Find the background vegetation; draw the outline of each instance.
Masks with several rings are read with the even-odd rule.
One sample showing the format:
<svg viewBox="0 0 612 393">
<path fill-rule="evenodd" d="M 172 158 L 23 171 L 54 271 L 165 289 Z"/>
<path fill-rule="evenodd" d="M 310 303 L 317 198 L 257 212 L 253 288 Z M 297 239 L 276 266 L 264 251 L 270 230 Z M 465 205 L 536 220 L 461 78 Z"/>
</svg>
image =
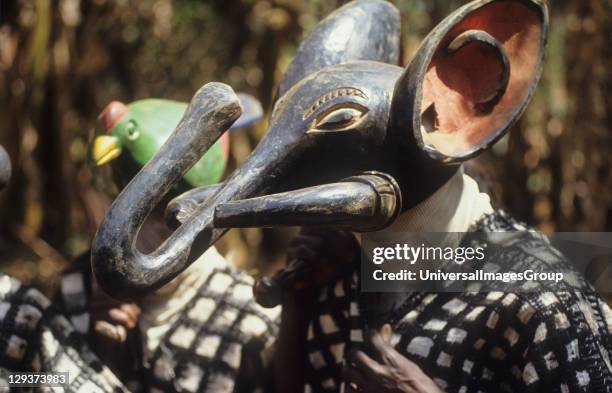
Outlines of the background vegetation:
<svg viewBox="0 0 612 393">
<path fill-rule="evenodd" d="M 14 167 L 13 183 L 0 197 L 0 268 L 50 291 L 62 267 L 88 247 L 110 198 L 92 186 L 92 175 L 87 159 L 87 147 L 96 116 L 111 99 L 127 102 L 144 97 L 162 97 L 187 101 L 198 87 L 208 81 L 222 81 L 258 97 L 268 109 L 276 85 L 302 37 L 322 17 L 345 1 L 331 0 L 216 0 L 212 1 L 132 0 L 0 0 L 0 141 L 12 156 Z M 504 206 L 516 216 L 547 231 L 612 231 L 612 102 L 610 96 L 612 61 L 612 0 L 551 0 L 551 29 L 547 65 L 533 102 L 522 119 L 496 149 L 478 162 L 491 174 L 491 185 L 500 206 Z M 431 0 L 397 0 L 403 16 L 403 61 L 406 65 L 427 31 L 463 1 Z M 250 230 L 231 233 L 226 241 L 232 244 L 232 258 L 244 265 L 257 260 L 275 260 L 285 236 L 272 231 Z M 246 133 L 234 133 L 232 160 L 234 165 L 243 161 L 265 132 L 265 122 Z"/>
</svg>

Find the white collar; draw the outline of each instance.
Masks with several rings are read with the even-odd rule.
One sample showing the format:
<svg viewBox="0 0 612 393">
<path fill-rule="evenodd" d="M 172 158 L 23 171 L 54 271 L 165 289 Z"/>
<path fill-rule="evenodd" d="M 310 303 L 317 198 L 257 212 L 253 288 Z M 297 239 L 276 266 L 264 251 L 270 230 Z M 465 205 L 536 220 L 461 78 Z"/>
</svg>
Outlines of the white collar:
<svg viewBox="0 0 612 393">
<path fill-rule="evenodd" d="M 448 233 L 444 246 L 457 246 L 460 242 L 463 234 L 473 229 L 474 224 L 484 216 L 493 212 L 489 196 L 485 193 L 480 192 L 476 181 L 464 173 L 462 168 L 455 174 L 444 185 L 428 198 L 414 207 L 401 214 L 396 221 L 381 232 L 411 232 Z"/>
</svg>

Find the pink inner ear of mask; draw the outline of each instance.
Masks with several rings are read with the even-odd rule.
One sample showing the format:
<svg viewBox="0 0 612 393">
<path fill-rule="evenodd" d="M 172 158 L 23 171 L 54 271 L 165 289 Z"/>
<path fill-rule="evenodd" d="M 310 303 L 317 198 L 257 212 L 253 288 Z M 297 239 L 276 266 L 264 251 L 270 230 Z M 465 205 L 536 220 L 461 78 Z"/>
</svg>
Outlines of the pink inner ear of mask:
<svg viewBox="0 0 612 393">
<path fill-rule="evenodd" d="M 536 74 L 536 68 L 540 58 L 542 26 L 538 10 L 518 1 L 500 1 L 481 8 L 473 12 L 451 30 L 441 42 L 434 56 L 424 79 L 421 112 L 423 125 L 421 131 L 424 144 L 432 146 L 447 156 L 459 156 L 483 142 L 506 126 L 526 97 Z M 478 109 L 476 104 L 485 101 L 493 95 L 501 78 L 502 66 L 493 48 L 482 43 L 472 42 L 452 54 L 448 54 L 445 49 L 452 40 L 465 30 L 484 30 L 499 41 L 506 50 L 510 64 L 510 80 L 505 93 L 501 99 L 491 110 L 484 113 Z"/>
</svg>

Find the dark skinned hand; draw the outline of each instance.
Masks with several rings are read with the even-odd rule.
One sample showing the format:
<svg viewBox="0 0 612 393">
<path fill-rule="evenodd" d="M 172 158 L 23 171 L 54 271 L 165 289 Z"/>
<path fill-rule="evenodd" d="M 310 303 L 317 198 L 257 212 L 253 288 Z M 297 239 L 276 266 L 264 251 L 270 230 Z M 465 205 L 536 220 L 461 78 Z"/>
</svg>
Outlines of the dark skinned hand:
<svg viewBox="0 0 612 393">
<path fill-rule="evenodd" d="M 441 389 L 414 363 L 396 351 L 390 343 L 391 332 L 391 326 L 387 324 L 383 326 L 380 332 L 372 330 L 367 333 L 364 345 L 364 351 L 352 349 L 347 356 L 347 364 L 343 370 L 343 376 L 348 385 L 347 392 L 372 393 L 444 393 Z"/>
<path fill-rule="evenodd" d="M 139 370 L 141 362 L 142 350 L 138 322 L 141 312 L 140 308 L 134 303 L 126 303 L 118 301 L 110 297 L 94 282 L 91 309 L 91 321 L 92 331 L 91 335 L 92 347 L 102 362 L 106 365 L 121 378 Z"/>
<path fill-rule="evenodd" d="M 142 363 L 142 341 L 138 324 L 141 313 L 141 309 L 137 303 L 119 301 L 107 295 L 97 284 L 92 276 L 93 287 L 91 314 L 92 338 L 94 349 L 99 358 L 120 377 L 129 375 L 140 370 Z M 144 224 L 137 239 L 137 247 L 141 252 L 149 253 L 155 250 L 172 232 L 165 224 L 164 217 L 164 204 L 159 204 L 151 213 Z"/>
<path fill-rule="evenodd" d="M 291 240 L 286 259 L 291 262 L 287 269 L 291 270 L 294 265 L 297 273 L 295 279 L 295 289 L 301 289 L 324 285 L 336 279 L 349 270 L 359 261 L 360 247 L 355 237 L 351 232 L 338 230 L 318 228 L 303 228 L 298 236 Z"/>
<path fill-rule="evenodd" d="M 299 234 L 290 243 L 287 255 L 287 267 L 277 273 L 272 277 L 265 277 L 257 281 L 255 288 L 255 295 L 259 303 L 265 306 L 276 306 L 280 303 L 284 293 L 295 293 L 302 301 L 310 298 L 307 293 L 340 277 L 353 268 L 359 260 L 360 254 L 360 247 L 352 232 L 319 228 L 303 228 Z"/>
</svg>

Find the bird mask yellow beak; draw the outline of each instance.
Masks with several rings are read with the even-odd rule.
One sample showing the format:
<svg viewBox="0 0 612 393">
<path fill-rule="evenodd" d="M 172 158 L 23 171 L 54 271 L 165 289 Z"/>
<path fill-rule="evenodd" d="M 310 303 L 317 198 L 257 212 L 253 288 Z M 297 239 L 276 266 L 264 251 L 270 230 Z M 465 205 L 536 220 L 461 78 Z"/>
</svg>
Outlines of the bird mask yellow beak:
<svg viewBox="0 0 612 393">
<path fill-rule="evenodd" d="M 121 153 L 121 149 L 118 137 L 106 135 L 102 135 L 97 137 L 96 137 L 93 143 L 92 154 L 92 158 L 97 167 L 105 164 L 113 160 L 118 157 Z"/>
<path fill-rule="evenodd" d="M 119 138 L 111 135 L 100 135 L 94 140 L 92 148 L 92 158 L 97 167 L 103 165 L 117 158 L 122 152 L 121 146 Z M 104 133 L 110 133 L 112 129 L 118 125 L 128 112 L 128 107 L 124 104 L 118 101 L 112 101 L 107 105 L 98 118 L 99 125 Z"/>
</svg>

